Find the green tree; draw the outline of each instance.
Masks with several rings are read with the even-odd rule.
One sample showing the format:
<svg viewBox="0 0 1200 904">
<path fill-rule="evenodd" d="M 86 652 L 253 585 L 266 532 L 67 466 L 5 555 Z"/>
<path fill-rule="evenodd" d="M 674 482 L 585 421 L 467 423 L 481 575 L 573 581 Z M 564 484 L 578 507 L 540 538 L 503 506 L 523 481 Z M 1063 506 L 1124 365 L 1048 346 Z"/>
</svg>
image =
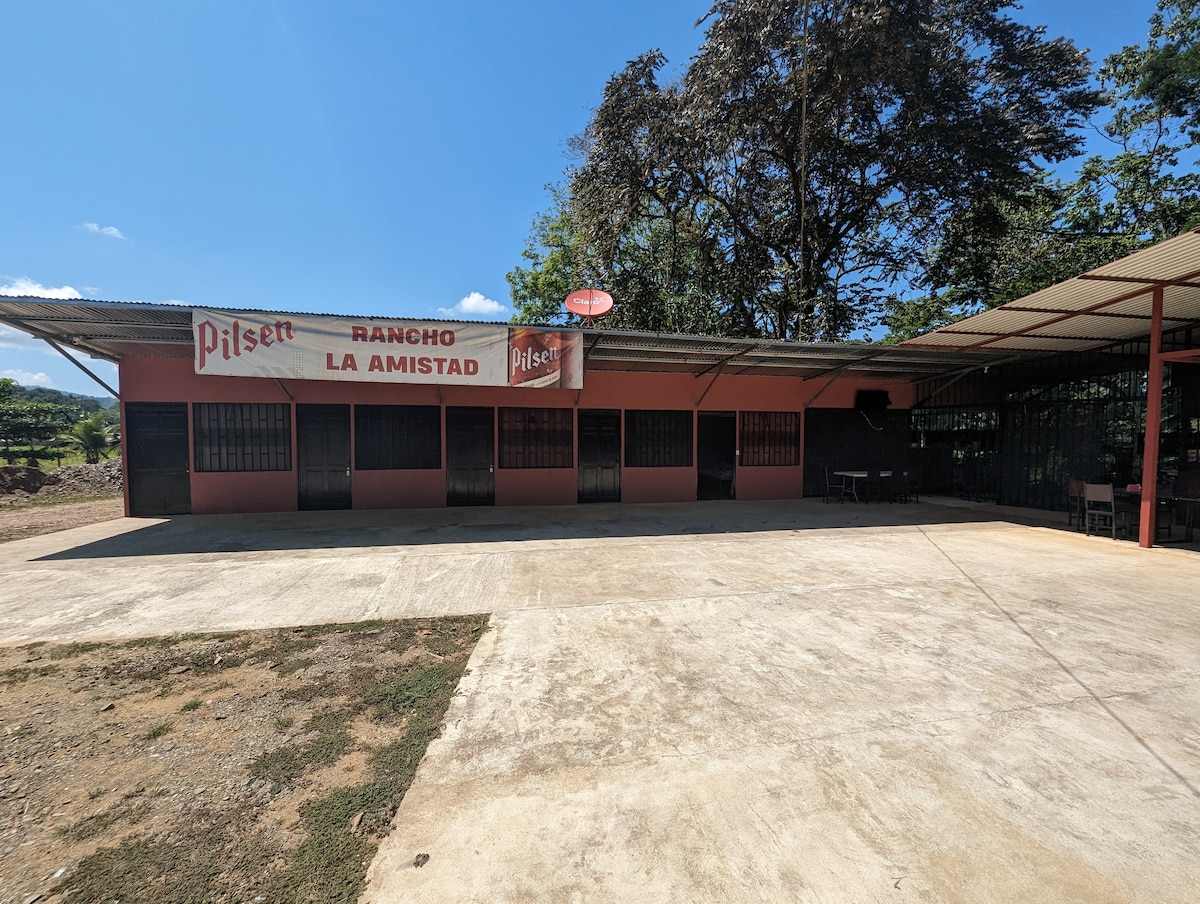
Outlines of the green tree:
<svg viewBox="0 0 1200 904">
<path fill-rule="evenodd" d="M 75 423 L 68 432 L 60 436 L 61 441 L 66 445 L 75 447 L 84 453 L 86 464 L 97 464 L 101 458 L 107 458 L 111 449 L 120 442 L 119 431 L 114 425 L 106 423 L 102 414 L 98 413 L 84 418 Z"/>
<path fill-rule="evenodd" d="M 61 434 L 69 430 L 80 415 L 79 408 L 50 403 L 28 402 L 0 403 L 0 441 L 3 445 L 6 459 L 11 463 L 22 458 L 35 465 L 40 459 L 51 457 L 50 448 Z"/>
<path fill-rule="evenodd" d="M 1017 299 L 1200 225 L 1200 175 L 1180 167 L 1181 155 L 1195 152 L 1199 135 L 1183 128 L 1178 108 L 1144 97 L 1144 67 L 1152 56 L 1157 16 L 1151 22 L 1151 43 L 1147 48 L 1128 47 L 1106 59 L 1099 72 L 1109 105 L 1109 121 L 1100 129 L 1115 149 L 1110 155 L 1095 154 L 1082 161 L 1075 179 L 1057 180 L 1044 173 L 1032 190 L 1013 195 L 999 193 L 974 201 L 929 248 L 921 273 L 913 284 L 928 290 L 922 297 L 889 299 L 883 321 L 889 327 L 889 340 L 905 339 L 972 313 Z"/>
<path fill-rule="evenodd" d="M 795 339 L 839 339 L 870 322 L 893 280 L 906 276 L 948 224 L 981 197 L 1030 190 L 1036 181 L 1033 160 L 1061 160 L 1078 149 L 1075 129 L 1097 104 L 1085 56 L 1066 40 L 1049 40 L 1004 16 L 997 0 L 720 0 L 708 13 L 706 39 L 678 84 L 660 84 L 664 58 L 654 50 L 632 61 L 611 79 L 579 145 L 583 155 L 569 182 L 569 215 L 592 271 L 637 322 L 645 311 L 674 311 L 679 298 L 707 309 L 682 318 L 728 334 Z M 624 283 L 639 291 L 623 294 L 613 290 Z"/>
<path fill-rule="evenodd" d="M 1183 120 L 1183 128 L 1192 130 L 1194 141 L 1200 129 L 1200 0 L 1159 0 L 1156 13 L 1150 17 L 1149 42 L 1143 47 L 1128 47 L 1110 59 L 1110 66 L 1121 73 L 1117 78 L 1129 87 L 1133 96 L 1163 111 L 1169 116 Z"/>
</svg>

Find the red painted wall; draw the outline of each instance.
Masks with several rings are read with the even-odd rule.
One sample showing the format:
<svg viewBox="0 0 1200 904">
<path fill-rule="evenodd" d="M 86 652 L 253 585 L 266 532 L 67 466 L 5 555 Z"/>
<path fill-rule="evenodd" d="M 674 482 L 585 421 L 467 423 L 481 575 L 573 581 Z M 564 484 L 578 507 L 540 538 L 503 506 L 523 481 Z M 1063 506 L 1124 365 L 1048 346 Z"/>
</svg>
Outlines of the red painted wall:
<svg viewBox="0 0 1200 904">
<path fill-rule="evenodd" d="M 894 409 L 912 407 L 915 389 L 912 384 L 853 379 L 803 381 L 795 378 L 598 372 L 588 372 L 582 391 L 281 380 L 195 375 L 191 358 L 127 358 L 119 364 L 124 402 L 289 402 L 293 404 L 388 404 L 594 408 L 603 409 L 689 409 L 705 411 L 801 411 L 808 407 L 852 408 L 858 389 L 887 389 Z M 292 471 L 219 474 L 192 472 L 192 506 L 195 513 L 289 511 L 297 509 L 297 474 Z M 351 471 L 353 508 L 441 507 L 445 505 L 445 469 L 414 471 Z M 496 505 L 575 504 L 577 497 L 577 469 L 495 469 Z M 696 498 L 696 468 L 623 468 L 621 472 L 622 502 L 690 501 Z M 739 499 L 797 498 L 802 495 L 802 466 L 738 468 L 734 490 Z"/>
<path fill-rule="evenodd" d="M 354 470 L 351 477 L 353 509 L 389 509 L 443 507 L 446 502 L 446 487 L 445 470 Z"/>
</svg>

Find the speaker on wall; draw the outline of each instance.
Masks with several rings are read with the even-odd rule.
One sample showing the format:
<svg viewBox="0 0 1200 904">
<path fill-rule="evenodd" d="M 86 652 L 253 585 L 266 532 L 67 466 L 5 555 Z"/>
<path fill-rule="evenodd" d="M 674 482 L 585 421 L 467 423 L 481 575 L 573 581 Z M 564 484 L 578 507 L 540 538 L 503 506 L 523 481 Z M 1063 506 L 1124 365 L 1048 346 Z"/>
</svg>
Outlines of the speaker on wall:
<svg viewBox="0 0 1200 904">
<path fill-rule="evenodd" d="M 887 390 L 861 390 L 856 390 L 855 403 L 855 410 L 886 410 L 890 405 L 890 396 Z"/>
</svg>

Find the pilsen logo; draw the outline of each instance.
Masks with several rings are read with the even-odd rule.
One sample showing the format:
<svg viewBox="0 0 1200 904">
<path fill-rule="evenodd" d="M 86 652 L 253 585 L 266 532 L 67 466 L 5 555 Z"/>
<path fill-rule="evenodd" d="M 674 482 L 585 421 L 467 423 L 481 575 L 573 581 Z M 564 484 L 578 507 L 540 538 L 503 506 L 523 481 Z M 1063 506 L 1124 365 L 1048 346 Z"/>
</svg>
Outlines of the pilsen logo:
<svg viewBox="0 0 1200 904">
<path fill-rule="evenodd" d="M 510 331 L 509 348 L 509 386 L 543 386 L 557 384 L 560 380 L 561 336 L 560 332 L 548 332 L 532 329 L 514 329 Z"/>
<path fill-rule="evenodd" d="M 198 371 L 203 371 L 208 357 L 217 352 L 225 360 L 250 354 L 260 347 L 267 348 L 294 338 L 291 321 L 277 321 L 272 324 L 266 324 L 245 326 L 238 320 L 234 320 L 231 328 L 218 329 L 210 320 L 203 320 L 197 326 L 197 344 L 199 359 Z"/>
</svg>

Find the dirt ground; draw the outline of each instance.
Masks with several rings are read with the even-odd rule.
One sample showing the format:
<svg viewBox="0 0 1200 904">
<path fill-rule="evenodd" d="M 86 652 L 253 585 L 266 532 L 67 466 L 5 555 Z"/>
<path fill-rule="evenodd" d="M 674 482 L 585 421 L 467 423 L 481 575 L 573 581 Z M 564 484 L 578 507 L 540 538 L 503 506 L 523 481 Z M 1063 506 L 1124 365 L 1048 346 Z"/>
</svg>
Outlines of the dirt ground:
<svg viewBox="0 0 1200 904">
<path fill-rule="evenodd" d="M 123 517 L 123 499 L 119 496 L 109 496 L 76 501 L 44 501 L 35 497 L 0 505 L 0 542 L 15 540 L 113 519 Z"/>
<path fill-rule="evenodd" d="M 441 719 L 471 650 L 486 625 L 486 615 L 147 639 L 112 644 L 84 643 L 0 648 L 0 903 L 152 901 L 160 902 L 355 901 L 368 865 Z"/>
</svg>

